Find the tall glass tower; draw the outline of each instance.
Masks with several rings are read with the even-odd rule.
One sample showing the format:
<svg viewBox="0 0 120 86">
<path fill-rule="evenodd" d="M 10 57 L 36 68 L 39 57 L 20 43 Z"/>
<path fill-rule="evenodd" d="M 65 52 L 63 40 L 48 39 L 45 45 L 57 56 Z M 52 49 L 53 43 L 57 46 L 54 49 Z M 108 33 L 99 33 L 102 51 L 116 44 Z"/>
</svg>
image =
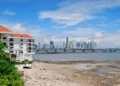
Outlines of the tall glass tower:
<svg viewBox="0 0 120 86">
<path fill-rule="evenodd" d="M 66 48 L 68 48 L 68 36 L 66 39 Z"/>
<path fill-rule="evenodd" d="M 54 47 L 54 42 L 52 41 L 50 41 L 50 49 L 53 49 Z"/>
</svg>

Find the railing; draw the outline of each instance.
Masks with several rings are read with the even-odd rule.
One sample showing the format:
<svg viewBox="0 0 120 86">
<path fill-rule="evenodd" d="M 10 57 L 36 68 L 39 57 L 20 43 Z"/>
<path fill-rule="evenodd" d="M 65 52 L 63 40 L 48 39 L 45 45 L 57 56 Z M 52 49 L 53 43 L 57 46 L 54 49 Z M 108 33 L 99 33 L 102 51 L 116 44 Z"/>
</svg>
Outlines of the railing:
<svg viewBox="0 0 120 86">
<path fill-rule="evenodd" d="M 36 42 L 33 40 L 29 40 L 26 42 Z"/>
</svg>

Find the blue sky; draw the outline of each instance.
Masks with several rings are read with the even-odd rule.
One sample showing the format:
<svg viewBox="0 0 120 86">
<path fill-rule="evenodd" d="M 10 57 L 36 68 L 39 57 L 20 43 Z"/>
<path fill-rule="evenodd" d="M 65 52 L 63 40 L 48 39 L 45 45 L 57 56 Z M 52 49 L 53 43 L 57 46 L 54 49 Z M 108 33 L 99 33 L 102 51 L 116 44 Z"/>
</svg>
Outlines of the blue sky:
<svg viewBox="0 0 120 86">
<path fill-rule="evenodd" d="M 61 45 L 64 41 L 65 43 L 65 38 L 68 36 L 70 40 L 75 42 L 78 41 L 89 41 L 93 40 L 98 43 L 98 46 L 103 47 L 120 47 L 120 0 L 0 0 L 1 5 L 0 8 L 0 24 L 1 24 L 9 28 L 15 32 L 20 33 L 28 33 L 34 36 L 36 40 L 36 42 L 47 43 L 51 40 L 55 41 L 56 44 Z"/>
</svg>

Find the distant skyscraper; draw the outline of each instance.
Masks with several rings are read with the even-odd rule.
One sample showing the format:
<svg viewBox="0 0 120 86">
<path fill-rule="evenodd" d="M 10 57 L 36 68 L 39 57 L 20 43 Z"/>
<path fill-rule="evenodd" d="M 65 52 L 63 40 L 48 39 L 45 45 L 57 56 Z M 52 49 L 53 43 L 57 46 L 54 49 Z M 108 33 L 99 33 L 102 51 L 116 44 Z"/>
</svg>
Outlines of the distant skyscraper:
<svg viewBox="0 0 120 86">
<path fill-rule="evenodd" d="M 66 45 L 64 41 L 63 44 L 63 48 L 66 48 Z"/>
<path fill-rule="evenodd" d="M 96 45 L 97 44 L 93 41 L 91 41 L 90 44 L 90 49 L 95 49 Z"/>
<path fill-rule="evenodd" d="M 70 41 L 69 44 L 69 49 L 72 49 L 73 47 L 73 41 Z"/>
<path fill-rule="evenodd" d="M 88 42 L 87 45 L 87 49 L 91 49 L 90 44 L 90 42 Z"/>
<path fill-rule="evenodd" d="M 84 49 L 87 49 L 87 42 L 84 42 L 83 45 L 84 45 Z"/>
<path fill-rule="evenodd" d="M 81 42 L 80 44 L 80 48 L 83 49 L 84 49 L 84 42 Z"/>
<path fill-rule="evenodd" d="M 43 44 L 42 50 L 43 49 L 49 49 L 49 45 L 47 44 Z"/>
<path fill-rule="evenodd" d="M 78 42 L 77 41 L 76 46 L 77 49 L 80 48 L 80 43 Z"/>
<path fill-rule="evenodd" d="M 38 48 L 39 50 L 41 47 L 41 45 L 39 41 Z"/>
<path fill-rule="evenodd" d="M 37 44 L 35 44 L 35 49 L 38 49 Z"/>
<path fill-rule="evenodd" d="M 50 41 L 50 49 L 54 49 L 54 42 L 52 41 Z"/>
<path fill-rule="evenodd" d="M 68 48 L 68 36 L 66 39 L 66 48 Z"/>
</svg>

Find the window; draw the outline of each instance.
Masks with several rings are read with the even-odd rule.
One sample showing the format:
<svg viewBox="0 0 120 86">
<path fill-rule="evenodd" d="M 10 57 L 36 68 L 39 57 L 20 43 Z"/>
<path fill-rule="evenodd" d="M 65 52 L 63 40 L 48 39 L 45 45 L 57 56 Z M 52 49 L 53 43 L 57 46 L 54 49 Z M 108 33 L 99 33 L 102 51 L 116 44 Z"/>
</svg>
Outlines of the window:
<svg viewBox="0 0 120 86">
<path fill-rule="evenodd" d="M 4 43 L 2 44 L 6 45 L 8 44 Z"/>
<path fill-rule="evenodd" d="M 31 43 L 27 44 L 30 46 L 31 46 Z"/>
<path fill-rule="evenodd" d="M 15 44 L 11 43 L 10 42 L 10 46 L 13 46 Z"/>
<path fill-rule="evenodd" d="M 23 42 L 23 39 L 21 39 L 21 42 Z"/>
<path fill-rule="evenodd" d="M 28 42 L 31 42 L 31 39 L 29 39 Z"/>
<path fill-rule="evenodd" d="M 15 47 L 10 47 L 10 49 L 13 49 Z"/>
<path fill-rule="evenodd" d="M 6 39 L 6 37 L 3 37 L 3 39 Z"/>
<path fill-rule="evenodd" d="M 31 50 L 33 48 L 30 47 L 27 49 Z"/>
<path fill-rule="evenodd" d="M 27 51 L 30 52 L 32 51 Z"/>
<path fill-rule="evenodd" d="M 13 53 L 13 51 L 10 51 L 10 53 Z"/>
<path fill-rule="evenodd" d="M 10 38 L 9 42 L 10 41 L 14 41 L 13 38 Z"/>
<path fill-rule="evenodd" d="M 0 35 L 0 40 L 1 38 L 1 33 Z"/>
</svg>

